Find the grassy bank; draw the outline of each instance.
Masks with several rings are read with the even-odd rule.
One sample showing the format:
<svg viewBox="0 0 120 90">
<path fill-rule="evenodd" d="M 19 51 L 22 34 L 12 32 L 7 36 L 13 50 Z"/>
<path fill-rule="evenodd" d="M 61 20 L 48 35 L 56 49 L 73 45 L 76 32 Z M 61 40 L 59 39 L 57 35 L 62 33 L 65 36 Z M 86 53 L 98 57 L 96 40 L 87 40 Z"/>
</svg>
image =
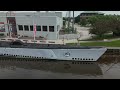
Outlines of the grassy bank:
<svg viewBox="0 0 120 90">
<path fill-rule="evenodd" d="M 94 36 L 90 39 L 84 40 L 87 41 L 94 41 L 98 40 L 111 39 L 120 38 L 120 36 L 113 36 L 112 34 L 108 34 L 106 35 L 101 36 L 103 37 L 95 36 Z"/>
<path fill-rule="evenodd" d="M 115 40 L 117 41 L 105 42 L 92 42 L 80 43 L 81 46 L 100 46 L 113 47 L 120 47 L 120 40 Z M 67 45 L 78 45 L 75 43 L 70 43 Z"/>
</svg>

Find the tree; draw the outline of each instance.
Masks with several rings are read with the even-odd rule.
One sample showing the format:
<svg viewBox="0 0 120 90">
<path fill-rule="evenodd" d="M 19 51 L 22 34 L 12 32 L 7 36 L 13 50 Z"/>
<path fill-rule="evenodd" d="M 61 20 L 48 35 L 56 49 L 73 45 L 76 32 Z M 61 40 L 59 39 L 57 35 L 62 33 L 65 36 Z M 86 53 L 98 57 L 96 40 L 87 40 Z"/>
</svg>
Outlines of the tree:
<svg viewBox="0 0 120 90">
<path fill-rule="evenodd" d="M 63 21 L 63 26 L 65 26 L 66 22 L 67 21 Z"/>
<path fill-rule="evenodd" d="M 97 35 L 101 37 L 103 37 L 101 36 L 109 31 L 108 26 L 108 25 L 107 21 L 101 20 L 98 21 L 100 22 L 95 22 L 92 26 L 90 30 L 90 33 L 93 34 Z"/>
<path fill-rule="evenodd" d="M 79 14 L 76 18 L 75 16 L 75 23 L 79 23 L 80 21 L 80 16 Z"/>
<path fill-rule="evenodd" d="M 63 17 L 63 20 L 66 21 L 67 19 L 67 17 Z"/>
<path fill-rule="evenodd" d="M 80 20 L 80 25 L 82 26 L 86 26 L 88 22 L 88 21 L 84 18 Z"/>
<path fill-rule="evenodd" d="M 65 28 L 67 19 L 67 17 L 63 17 L 63 28 Z"/>
<path fill-rule="evenodd" d="M 119 35 L 120 37 L 120 16 L 112 15 L 108 15 L 104 16 L 96 16 L 89 18 L 88 22 L 92 25 L 91 26 L 90 33 L 93 34 L 99 35 L 100 37 L 104 34 L 109 32 L 113 32 L 113 35 L 117 35 L 118 36 Z"/>
<path fill-rule="evenodd" d="M 113 26 L 114 29 L 112 30 L 113 34 L 113 36 L 120 36 L 120 21 L 116 20 L 116 22 L 112 24 L 114 24 L 114 28 Z"/>
</svg>

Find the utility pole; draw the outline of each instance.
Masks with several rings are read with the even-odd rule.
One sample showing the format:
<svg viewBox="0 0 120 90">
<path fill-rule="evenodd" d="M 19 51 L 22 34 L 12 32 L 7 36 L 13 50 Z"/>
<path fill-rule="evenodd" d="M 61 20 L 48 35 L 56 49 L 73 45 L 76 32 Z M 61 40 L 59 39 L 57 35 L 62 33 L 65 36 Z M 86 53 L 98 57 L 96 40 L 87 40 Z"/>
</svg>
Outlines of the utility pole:
<svg viewBox="0 0 120 90">
<path fill-rule="evenodd" d="M 71 11 L 68 11 L 68 30 L 70 33 L 70 21 Z"/>
<path fill-rule="evenodd" d="M 73 16 L 72 27 L 73 30 L 71 31 L 74 31 L 74 19 L 75 21 L 74 16 L 74 10 L 73 12 Z"/>
<path fill-rule="evenodd" d="M 35 41 L 36 37 L 35 39 L 36 35 L 36 28 L 35 17 L 35 13 L 33 13 L 33 29 L 34 37 L 34 41 Z M 34 43 L 35 43 L 35 42 L 34 42 Z"/>
</svg>

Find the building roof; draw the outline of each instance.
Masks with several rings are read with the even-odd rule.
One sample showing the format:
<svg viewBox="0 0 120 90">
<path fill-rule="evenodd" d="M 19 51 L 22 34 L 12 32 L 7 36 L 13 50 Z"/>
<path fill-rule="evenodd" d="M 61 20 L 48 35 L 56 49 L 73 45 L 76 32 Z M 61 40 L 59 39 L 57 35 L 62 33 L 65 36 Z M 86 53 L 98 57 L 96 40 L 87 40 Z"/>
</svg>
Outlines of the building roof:
<svg viewBox="0 0 120 90">
<path fill-rule="evenodd" d="M 46 12 L 32 11 L 31 12 L 29 11 L 24 12 L 26 11 L 22 12 L 14 12 L 12 15 L 14 14 L 15 17 L 19 17 L 20 15 L 20 17 L 29 16 L 37 15 L 41 17 L 58 17 L 62 18 L 63 16 L 62 17 L 62 12 Z M 6 15 L 9 16 L 10 16 L 10 13 L 4 12 L 0 12 L 0 16 L 3 17 L 1 16 L 5 17 Z"/>
<path fill-rule="evenodd" d="M 97 11 L 85 11 L 81 13 L 93 13 L 104 14 L 104 13 Z"/>
</svg>

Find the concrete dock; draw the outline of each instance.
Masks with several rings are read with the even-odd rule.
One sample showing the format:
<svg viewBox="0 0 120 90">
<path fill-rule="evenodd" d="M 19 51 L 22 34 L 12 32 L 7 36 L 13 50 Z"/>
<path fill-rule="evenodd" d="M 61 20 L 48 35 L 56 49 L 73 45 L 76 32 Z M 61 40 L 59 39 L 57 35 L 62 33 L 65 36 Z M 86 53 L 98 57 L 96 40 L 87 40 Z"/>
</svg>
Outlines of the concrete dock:
<svg viewBox="0 0 120 90">
<path fill-rule="evenodd" d="M 106 46 L 107 50 L 104 55 L 115 55 L 120 56 L 120 47 L 107 47 Z"/>
</svg>

